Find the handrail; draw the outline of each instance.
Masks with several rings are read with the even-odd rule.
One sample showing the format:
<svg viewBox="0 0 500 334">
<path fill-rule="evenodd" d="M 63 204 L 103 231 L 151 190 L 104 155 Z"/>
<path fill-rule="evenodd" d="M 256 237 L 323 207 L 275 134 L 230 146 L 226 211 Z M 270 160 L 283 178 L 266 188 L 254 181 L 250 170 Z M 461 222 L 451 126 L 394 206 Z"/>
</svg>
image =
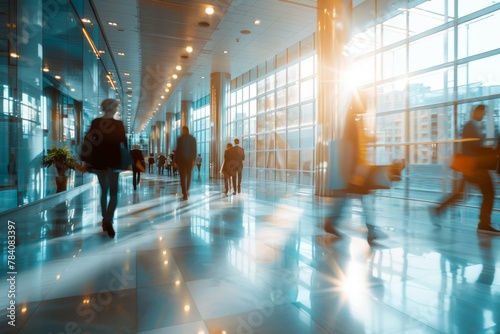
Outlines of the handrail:
<svg viewBox="0 0 500 334">
<path fill-rule="evenodd" d="M 437 144 L 454 143 L 458 143 L 476 141 L 480 140 L 480 138 L 466 138 L 464 139 L 445 140 L 437 141 L 418 142 L 400 143 L 382 143 L 378 144 L 369 143 L 365 146 L 371 147 L 386 146 L 400 146 L 421 145 Z"/>
</svg>

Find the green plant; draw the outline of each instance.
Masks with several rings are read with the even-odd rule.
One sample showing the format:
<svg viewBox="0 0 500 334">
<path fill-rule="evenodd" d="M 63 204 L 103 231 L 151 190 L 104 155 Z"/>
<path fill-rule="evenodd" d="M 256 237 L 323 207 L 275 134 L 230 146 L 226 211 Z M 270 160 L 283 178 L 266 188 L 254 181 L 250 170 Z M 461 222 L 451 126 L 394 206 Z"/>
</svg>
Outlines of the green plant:
<svg viewBox="0 0 500 334">
<path fill-rule="evenodd" d="M 55 166 L 59 176 L 66 176 L 66 170 L 77 170 L 80 166 L 70 150 L 65 146 L 60 148 L 53 146 L 43 158 L 43 166 L 46 167 Z"/>
</svg>

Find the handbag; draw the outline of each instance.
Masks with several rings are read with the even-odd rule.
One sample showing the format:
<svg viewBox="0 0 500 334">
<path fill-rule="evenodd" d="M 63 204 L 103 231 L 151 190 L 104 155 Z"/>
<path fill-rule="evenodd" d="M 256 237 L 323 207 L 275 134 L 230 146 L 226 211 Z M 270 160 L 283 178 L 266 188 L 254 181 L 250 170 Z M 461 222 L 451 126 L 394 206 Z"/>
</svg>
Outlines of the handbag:
<svg viewBox="0 0 500 334">
<path fill-rule="evenodd" d="M 120 144 L 120 164 L 119 169 L 124 170 L 130 170 L 133 162 L 130 152 L 126 147 L 124 143 L 122 141 Z"/>
<path fill-rule="evenodd" d="M 365 193 L 371 190 L 384 189 L 390 189 L 391 185 L 389 174 L 389 166 L 383 165 L 370 165 L 358 163 L 355 168 L 349 179 L 349 188 Z"/>
<path fill-rule="evenodd" d="M 137 160 L 135 164 L 135 168 L 140 172 L 145 172 L 145 167 L 142 162 L 141 160 Z"/>
<path fill-rule="evenodd" d="M 470 176 L 474 175 L 475 171 L 479 169 L 496 170 L 498 165 L 498 157 L 494 150 L 489 150 L 487 151 L 483 151 L 483 154 L 475 155 L 473 156 L 460 153 L 455 153 L 451 162 L 450 167 L 452 169 L 462 173 L 462 174 Z"/>
</svg>

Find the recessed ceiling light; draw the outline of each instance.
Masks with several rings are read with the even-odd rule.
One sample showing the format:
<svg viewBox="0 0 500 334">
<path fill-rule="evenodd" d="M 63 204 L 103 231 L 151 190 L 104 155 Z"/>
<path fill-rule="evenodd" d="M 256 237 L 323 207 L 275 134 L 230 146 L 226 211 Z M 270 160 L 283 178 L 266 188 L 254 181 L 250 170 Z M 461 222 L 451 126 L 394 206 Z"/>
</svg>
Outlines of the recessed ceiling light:
<svg viewBox="0 0 500 334">
<path fill-rule="evenodd" d="M 181 69 L 182 71 L 182 66 L 178 65 L 176 66 L 176 70 L 180 71 Z"/>
<path fill-rule="evenodd" d="M 201 79 L 204 79 L 206 77 L 202 76 L 201 75 Z"/>
<path fill-rule="evenodd" d="M 190 53 L 194 50 L 193 49 L 191 46 L 187 46 L 186 49 L 187 52 Z"/>
<path fill-rule="evenodd" d="M 169 89 L 167 87 L 164 91 L 168 93 L 169 91 Z"/>
<path fill-rule="evenodd" d="M 248 34 L 251 34 L 251 31 L 249 30 L 241 30 L 240 33 L 242 34 L 246 34 L 244 35 Z"/>
<path fill-rule="evenodd" d="M 121 56 L 125 56 L 125 53 L 121 52 L 118 52 L 118 55 Z"/>
<path fill-rule="evenodd" d="M 11 55 L 10 56 L 13 58 L 19 58 L 20 57 L 19 54 L 18 54 L 14 52 L 13 52 L 9 54 Z"/>
<path fill-rule="evenodd" d="M 214 8 L 210 6 L 208 7 L 206 7 L 205 11 L 208 15 L 212 15 L 214 12 Z"/>
<path fill-rule="evenodd" d="M 55 79 L 59 79 L 57 80 L 61 79 L 61 76 L 57 75 L 55 75 Z"/>
<path fill-rule="evenodd" d="M 127 72 L 124 72 L 125 77 L 126 76 L 130 76 L 131 75 Z"/>
<path fill-rule="evenodd" d="M 93 24 L 91 20 L 87 18 L 83 18 L 80 20 L 84 23 L 91 24 Z"/>
<path fill-rule="evenodd" d="M 71 88 L 70 91 L 73 92 L 77 89 L 74 88 Z"/>
<path fill-rule="evenodd" d="M 258 25 L 262 22 L 258 19 L 257 19 L 252 22 L 256 25 Z"/>
<path fill-rule="evenodd" d="M 101 54 L 105 54 L 106 52 L 103 50 L 99 50 L 100 55 Z"/>
<path fill-rule="evenodd" d="M 109 21 L 108 22 L 107 21 L 108 25 L 115 26 L 119 25 L 115 22 Z"/>
<path fill-rule="evenodd" d="M 163 95 L 161 95 L 161 99 L 164 99 L 166 97 Z"/>
<path fill-rule="evenodd" d="M 49 72 L 49 68 L 50 67 L 46 66 L 43 68 L 43 72 Z"/>
<path fill-rule="evenodd" d="M 223 51 L 224 54 L 228 54 L 228 51 L 226 50 Z"/>
<path fill-rule="evenodd" d="M 132 82 L 130 81 L 126 81 L 127 84 L 132 84 Z"/>
<path fill-rule="evenodd" d="M 171 82 L 167 83 L 167 87 L 171 87 L 171 83 L 169 83 Z"/>
<path fill-rule="evenodd" d="M 173 79 L 177 79 L 178 76 L 175 74 L 173 74 L 172 77 Z"/>
</svg>

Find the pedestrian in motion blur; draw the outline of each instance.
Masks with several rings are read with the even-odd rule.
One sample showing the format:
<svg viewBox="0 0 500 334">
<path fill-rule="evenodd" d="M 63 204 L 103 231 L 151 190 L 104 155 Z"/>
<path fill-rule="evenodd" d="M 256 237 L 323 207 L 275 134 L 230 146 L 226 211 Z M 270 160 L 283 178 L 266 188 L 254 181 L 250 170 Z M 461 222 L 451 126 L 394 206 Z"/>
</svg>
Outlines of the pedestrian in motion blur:
<svg viewBox="0 0 500 334">
<path fill-rule="evenodd" d="M 200 178 L 200 172 L 201 168 L 202 160 L 201 154 L 198 154 L 196 158 L 196 163 L 198 171 L 198 178 Z"/>
<path fill-rule="evenodd" d="M 245 159 L 245 154 L 244 149 L 240 146 L 239 145 L 240 142 L 238 138 L 235 138 L 234 141 L 233 154 L 232 152 L 233 159 L 236 163 L 236 168 L 237 186 L 237 192 L 241 194 L 242 169 L 243 171 L 243 162 Z"/>
<path fill-rule="evenodd" d="M 89 170 L 97 175 L 101 191 L 100 199 L 102 218 L 102 229 L 107 232 L 109 238 L 114 238 L 115 234 L 113 226 L 113 218 L 117 204 L 118 194 L 118 182 L 119 178 L 121 161 L 121 147 L 127 148 L 127 140 L 124 126 L 122 122 L 114 118 L 119 109 L 120 101 L 113 99 L 106 99 L 101 102 L 102 117 L 97 118 L 92 121 L 91 126 L 85 137 L 80 159 L 85 162 L 84 170 Z"/>
<path fill-rule="evenodd" d="M 237 194 L 236 193 L 236 173 L 237 169 L 235 167 L 235 161 L 233 160 L 232 153 L 233 146 L 230 142 L 226 144 L 226 149 L 224 153 L 224 158 L 223 163 L 221 168 L 221 172 L 224 177 L 224 185 L 225 187 L 224 192 L 226 196 L 230 189 L 230 182 L 232 179 L 233 195 Z"/>
<path fill-rule="evenodd" d="M 500 235 L 500 231 L 492 227 L 491 216 L 495 194 L 493 184 L 489 170 L 496 169 L 498 165 L 498 158 L 499 150 L 498 143 L 496 148 L 485 146 L 485 136 L 483 132 L 484 128 L 483 120 L 486 113 L 486 107 L 483 103 L 472 108 L 471 119 L 463 126 L 462 139 L 478 139 L 473 141 L 467 141 L 462 143 L 462 154 L 474 158 L 476 167 L 470 174 L 463 174 L 459 185 L 456 191 L 446 198 L 436 207 L 431 207 L 430 211 L 432 220 L 434 225 L 439 225 L 439 219 L 441 215 L 448 206 L 453 204 L 462 197 L 466 182 L 477 185 L 481 192 L 483 197 L 480 209 L 479 222 L 477 228 L 478 232 L 487 234 Z"/>
<path fill-rule="evenodd" d="M 371 190 L 366 182 L 371 178 L 369 174 L 364 175 L 361 170 L 369 171 L 369 168 L 362 168 L 369 165 L 366 160 L 366 144 L 370 139 L 366 134 L 364 129 L 363 118 L 367 108 L 368 97 L 365 92 L 356 93 L 355 91 L 350 108 L 346 116 L 341 150 L 342 154 L 340 158 L 342 169 L 346 171 L 345 178 L 346 188 L 340 192 L 339 198 L 335 198 L 334 203 L 329 215 L 324 219 L 324 230 L 341 238 L 342 235 L 337 228 L 340 217 L 345 206 L 348 195 L 355 195 L 360 196 L 363 208 L 365 224 L 368 230 L 367 241 L 371 242 L 376 238 L 382 236 L 382 233 L 376 233 L 370 213 L 368 200 L 365 195 L 369 194 Z"/>
<path fill-rule="evenodd" d="M 193 136 L 189 134 L 189 129 L 187 126 L 183 126 L 181 132 L 181 136 L 177 140 L 177 146 L 175 152 L 174 158 L 174 162 L 176 163 L 180 178 L 180 182 L 182 190 L 183 196 L 182 200 L 187 200 L 191 182 L 192 170 L 195 164 L 195 160 L 197 155 L 196 140 Z"/>
<path fill-rule="evenodd" d="M 145 162 L 144 157 L 141 150 L 139 149 L 139 145 L 134 145 L 134 149 L 130 151 L 131 153 L 132 158 L 133 162 L 132 164 L 133 174 L 133 189 L 136 190 L 137 186 L 140 182 L 141 172 L 145 172 Z"/>
</svg>

